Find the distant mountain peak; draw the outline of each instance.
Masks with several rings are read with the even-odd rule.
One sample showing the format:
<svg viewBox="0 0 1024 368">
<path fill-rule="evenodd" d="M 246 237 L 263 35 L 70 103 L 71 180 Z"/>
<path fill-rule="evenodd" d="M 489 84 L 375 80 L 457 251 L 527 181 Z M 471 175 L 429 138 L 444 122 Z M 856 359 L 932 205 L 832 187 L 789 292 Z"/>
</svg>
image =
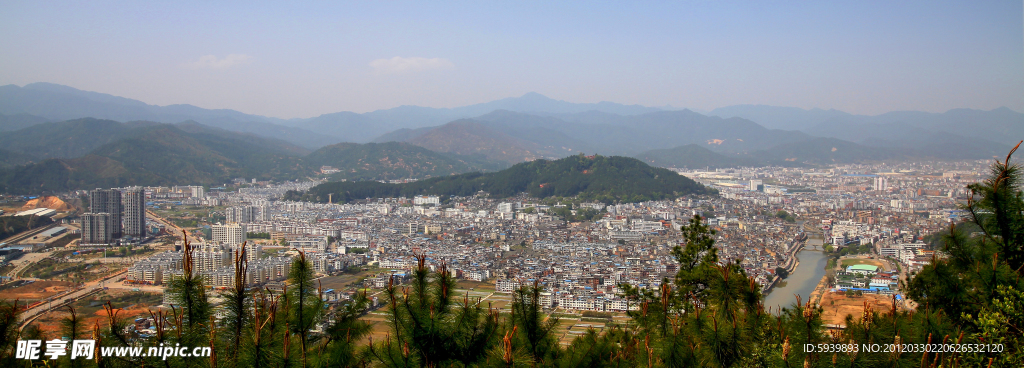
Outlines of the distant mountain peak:
<svg viewBox="0 0 1024 368">
<path fill-rule="evenodd" d="M 536 159 L 541 157 L 525 147 L 522 142 L 504 133 L 497 131 L 474 120 L 468 119 L 461 119 L 453 121 L 412 138 L 407 142 L 435 151 L 453 153 L 463 155 L 481 155 L 489 160 L 500 161 L 514 163 Z"/>
<path fill-rule="evenodd" d="M 522 99 L 537 99 L 552 100 L 552 99 L 546 96 L 536 92 L 529 92 L 519 97 Z"/>
<path fill-rule="evenodd" d="M 37 82 L 28 84 L 21 88 L 28 90 L 45 92 L 50 93 L 56 93 L 73 96 L 86 99 L 90 101 L 102 103 L 110 103 L 120 105 L 142 107 L 148 107 L 149 105 L 141 101 L 99 92 L 87 91 L 64 85 L 44 82 Z"/>
<path fill-rule="evenodd" d="M 57 84 L 45 82 L 37 82 L 33 83 L 27 84 L 22 88 L 38 89 L 54 91 L 67 92 L 82 92 L 82 90 L 77 89 L 73 87 Z"/>
</svg>

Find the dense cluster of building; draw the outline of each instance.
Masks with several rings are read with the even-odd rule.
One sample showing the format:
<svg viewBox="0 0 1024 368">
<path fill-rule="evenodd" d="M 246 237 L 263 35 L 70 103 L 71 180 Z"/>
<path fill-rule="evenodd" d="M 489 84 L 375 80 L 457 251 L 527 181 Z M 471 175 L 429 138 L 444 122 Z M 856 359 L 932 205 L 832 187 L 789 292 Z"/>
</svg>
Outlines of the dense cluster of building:
<svg viewBox="0 0 1024 368">
<path fill-rule="evenodd" d="M 215 205 L 224 213 L 225 223 L 212 225 L 212 237 L 200 240 L 196 253 L 202 265 L 196 270 L 210 277 L 213 286 L 222 287 L 234 282 L 233 260 L 249 233 L 266 233 L 270 236 L 259 245 L 249 243 L 250 270 L 258 270 L 248 277 L 249 284 L 282 280 L 289 257 L 260 257 L 263 247 L 283 248 L 293 255 L 301 251 L 325 274 L 364 264 L 376 265 L 382 271 L 365 281 L 368 288 L 405 283 L 421 257 L 432 270 L 443 264 L 460 279 L 494 283 L 498 292 L 510 292 L 520 285 L 535 282 L 545 286 L 543 305 L 571 309 L 612 311 L 633 308 L 621 296 L 621 284 L 654 289 L 678 271 L 671 250 L 683 243 L 679 228 L 697 214 L 713 229 L 721 262 L 737 262 L 766 290 L 776 281 L 778 270 L 794 268 L 795 256 L 809 233 L 824 238 L 827 247 L 872 245 L 875 253 L 911 268 L 924 264 L 933 256 L 921 239 L 958 219 L 957 204 L 966 196 L 965 185 L 980 179 L 980 163 L 853 165 L 824 170 L 773 167 L 679 172 L 719 191 L 721 196 L 607 205 L 574 201 L 556 202 L 524 197 L 496 200 L 483 195 L 452 198 L 425 196 L 410 198 L 380 198 L 345 204 L 279 201 L 286 191 L 307 189 L 316 183 L 259 184 L 233 191 L 162 188 L 145 188 L 157 205 L 182 206 Z M 135 265 L 129 277 L 137 282 L 160 283 L 181 270 L 181 251 L 160 254 Z M 894 288 L 890 271 L 861 276 L 852 271 L 840 273 L 842 286 L 881 290 Z M 552 214 L 557 210 L 573 213 L 585 209 L 601 210 L 604 216 L 594 221 L 568 222 Z"/>
<path fill-rule="evenodd" d="M 108 246 L 112 244 L 126 244 L 139 243 L 147 238 L 146 213 L 146 191 L 140 187 L 128 187 L 130 188 L 98 189 L 89 192 L 89 207 L 90 211 L 81 215 L 81 246 Z"/>
</svg>

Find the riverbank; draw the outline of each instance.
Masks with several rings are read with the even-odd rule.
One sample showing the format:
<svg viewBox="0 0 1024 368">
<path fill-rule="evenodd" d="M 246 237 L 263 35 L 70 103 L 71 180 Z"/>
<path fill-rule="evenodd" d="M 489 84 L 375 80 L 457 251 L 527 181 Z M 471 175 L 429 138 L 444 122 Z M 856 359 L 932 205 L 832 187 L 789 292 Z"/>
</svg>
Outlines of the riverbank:
<svg viewBox="0 0 1024 368">
<path fill-rule="evenodd" d="M 818 285 L 825 274 L 825 269 L 827 258 L 822 251 L 809 249 L 817 241 L 821 239 L 810 239 L 804 247 L 797 247 L 793 249 L 796 253 L 792 259 L 790 275 L 784 280 L 776 279 L 768 293 L 765 294 L 764 308 L 770 308 L 774 311 L 782 307 L 792 305 L 796 300 L 794 295 L 799 295 L 801 300 L 805 303 L 810 297 L 812 292 L 818 289 Z"/>
<path fill-rule="evenodd" d="M 799 265 L 799 258 L 796 256 L 805 246 L 807 238 L 805 236 L 802 240 L 798 239 L 794 239 L 794 244 L 788 252 L 787 263 L 782 266 L 789 274 L 793 273 Z M 766 295 L 770 293 L 773 288 L 782 280 L 778 275 L 774 275 L 771 281 L 762 291 L 762 295 Z"/>
<path fill-rule="evenodd" d="M 827 270 L 826 275 L 821 278 L 815 288 L 810 294 L 809 301 L 814 305 L 819 305 L 823 294 L 829 290 L 828 281 Z"/>
</svg>

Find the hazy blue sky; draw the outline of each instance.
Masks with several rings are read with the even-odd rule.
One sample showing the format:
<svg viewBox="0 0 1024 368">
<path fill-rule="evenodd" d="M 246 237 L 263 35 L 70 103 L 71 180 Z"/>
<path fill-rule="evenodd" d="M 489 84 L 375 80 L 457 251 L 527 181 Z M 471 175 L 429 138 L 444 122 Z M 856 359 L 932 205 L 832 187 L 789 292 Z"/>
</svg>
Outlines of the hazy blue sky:
<svg viewBox="0 0 1024 368">
<path fill-rule="evenodd" d="M 876 114 L 894 110 L 944 111 L 960 107 L 987 109 L 1004 106 L 1024 112 L 1024 12 L 1021 1 L 844 1 L 840 3 L 763 1 L 749 2 L 702 1 L 658 2 L 448 2 L 316 4 L 262 4 L 223 1 L 90 1 L 74 2 L 0 1 L 0 85 L 49 82 L 137 99 L 159 105 L 186 103 L 206 108 L 225 108 L 282 118 L 305 117 L 346 110 L 360 112 L 405 105 L 453 107 L 535 92 L 571 102 L 609 102 L 708 109 L 737 104 L 764 104 L 810 108 L 833 108 L 855 113 Z"/>
</svg>

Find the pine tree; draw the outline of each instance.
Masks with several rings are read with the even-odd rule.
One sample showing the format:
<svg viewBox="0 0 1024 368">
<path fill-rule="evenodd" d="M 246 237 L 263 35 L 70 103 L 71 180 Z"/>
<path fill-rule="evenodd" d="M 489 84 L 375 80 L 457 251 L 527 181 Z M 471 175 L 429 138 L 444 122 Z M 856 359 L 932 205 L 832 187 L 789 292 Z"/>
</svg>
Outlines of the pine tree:
<svg viewBox="0 0 1024 368">
<path fill-rule="evenodd" d="M 113 307 L 109 301 L 103 306 L 107 317 L 105 327 L 101 328 L 98 322 L 94 327 L 94 333 L 97 346 L 114 347 L 127 347 L 131 344 L 130 340 L 131 338 L 125 331 L 129 324 L 128 320 L 119 316 L 120 310 Z M 98 367 L 133 366 L 141 362 L 140 358 L 122 357 L 101 357 L 95 356 Z"/>
<path fill-rule="evenodd" d="M 241 344 L 238 362 L 238 366 L 243 366 L 257 368 L 285 367 L 283 350 L 286 346 L 283 338 L 287 332 L 285 322 L 279 322 L 289 317 L 279 307 L 283 301 L 281 295 L 275 295 L 268 290 L 260 290 L 252 294 L 252 323 L 247 325 L 244 342 Z"/>
<path fill-rule="evenodd" d="M 679 367 L 701 364 L 714 367 L 732 367 L 751 352 L 765 337 L 765 326 L 770 317 L 765 314 L 761 302 L 760 285 L 747 276 L 738 261 L 724 264 L 719 262 L 714 237 L 715 231 L 704 225 L 700 216 L 695 216 L 681 228 L 684 245 L 675 247 L 672 253 L 681 266 L 673 282 L 664 279 L 658 291 L 621 285 L 627 298 L 635 301 L 639 308 L 628 313 L 636 324 L 636 335 L 645 341 L 645 347 L 651 349 L 651 358 L 663 362 L 666 366 Z"/>
<path fill-rule="evenodd" d="M 72 306 L 68 305 L 69 315 L 61 320 L 61 337 L 69 341 L 77 340 L 83 337 L 85 330 L 84 323 Z M 77 368 L 83 366 L 83 361 L 79 359 L 72 360 L 70 357 L 64 356 L 60 361 L 68 366 Z"/>
<path fill-rule="evenodd" d="M 386 366 L 393 367 L 471 365 L 483 361 L 491 347 L 497 343 L 498 313 L 493 310 L 484 310 L 478 301 L 469 299 L 468 294 L 457 303 L 454 295 L 455 280 L 442 261 L 436 273 L 430 273 L 425 264 L 425 256 L 417 256 L 418 265 L 413 275 L 411 287 L 396 288 L 393 277 L 387 288 L 389 321 L 392 333 L 383 341 L 371 346 L 369 353 L 373 359 Z"/>
<path fill-rule="evenodd" d="M 194 250 L 185 233 L 183 252 L 183 275 L 172 277 L 166 291 L 170 296 L 172 301 L 179 306 L 183 317 L 184 326 L 190 330 L 201 328 L 207 321 L 210 314 L 210 308 L 205 289 L 205 278 L 195 270 Z"/>
<path fill-rule="evenodd" d="M 16 299 L 13 303 L 7 303 L 6 301 L 0 302 L 0 362 L 12 362 L 14 357 L 14 350 L 20 335 L 19 326 L 21 311 L 19 303 Z"/>
<path fill-rule="evenodd" d="M 908 284 L 908 295 L 924 307 L 940 309 L 957 323 L 969 326 L 975 322 L 971 316 L 977 316 L 983 308 L 991 307 L 991 302 L 999 297 L 998 287 L 1007 286 L 1024 291 L 1024 279 L 1020 278 L 1024 265 L 1024 198 L 1020 189 L 1022 182 L 1019 165 L 1010 163 L 1011 157 L 1019 145 L 1009 153 L 1004 161 L 997 161 L 992 165 L 990 178 L 981 183 L 969 185 L 972 196 L 963 208 L 970 214 L 969 223 L 982 231 L 980 236 L 970 236 L 960 229 L 965 226 L 952 225 L 943 240 L 944 248 L 939 250 L 949 256 L 945 259 L 936 258 L 922 269 Z"/>
<path fill-rule="evenodd" d="M 543 288 L 536 279 L 532 286 L 524 285 L 513 292 L 513 302 L 511 307 L 510 324 L 515 332 L 512 336 L 517 337 L 514 341 L 525 348 L 529 353 L 534 363 L 542 365 L 546 362 L 557 360 L 560 351 L 552 332 L 558 325 L 558 318 L 553 316 L 545 317 L 541 305 L 541 293 Z"/>
<path fill-rule="evenodd" d="M 252 296 L 247 287 L 248 265 L 245 242 L 243 242 L 236 253 L 234 259 L 234 286 L 224 294 L 225 302 L 225 321 L 224 327 L 229 345 L 231 349 L 227 357 L 231 357 L 230 362 L 237 362 L 245 327 L 250 323 L 251 317 L 249 305 Z"/>
<path fill-rule="evenodd" d="M 365 359 L 357 354 L 356 343 L 371 332 L 371 325 L 359 319 L 368 310 L 369 302 L 364 292 L 355 294 L 352 300 L 338 307 L 333 311 L 330 324 L 325 332 L 326 336 L 318 349 L 319 365 L 325 367 L 351 367 L 366 364 Z"/>
<path fill-rule="evenodd" d="M 289 319 L 290 333 L 298 337 L 300 344 L 301 363 L 304 368 L 307 363 L 308 342 L 311 332 L 323 314 L 323 300 L 313 282 L 315 275 L 311 264 L 306 258 L 304 252 L 299 252 L 299 256 L 292 264 L 289 274 L 288 284 L 291 291 L 288 295 L 288 306 L 291 314 Z"/>
<path fill-rule="evenodd" d="M 212 326 L 212 310 L 206 291 L 205 278 L 195 270 L 194 250 L 185 233 L 183 252 L 183 275 L 172 277 L 165 291 L 176 306 L 172 305 L 172 322 L 174 329 L 173 342 L 182 346 L 206 346 L 210 344 L 210 334 Z M 175 363 L 180 361 L 189 366 L 197 364 L 193 359 L 174 358 Z M 169 367 L 169 361 L 165 360 L 162 364 Z M 152 358 L 148 359 L 155 362 L 160 360 Z"/>
</svg>

